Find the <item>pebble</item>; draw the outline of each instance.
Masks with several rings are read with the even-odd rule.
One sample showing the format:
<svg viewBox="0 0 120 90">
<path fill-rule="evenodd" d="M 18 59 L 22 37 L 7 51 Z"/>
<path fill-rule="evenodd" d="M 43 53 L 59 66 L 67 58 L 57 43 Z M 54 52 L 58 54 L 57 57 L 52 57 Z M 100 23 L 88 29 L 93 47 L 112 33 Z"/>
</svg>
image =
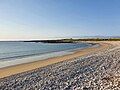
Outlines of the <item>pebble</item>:
<svg viewBox="0 0 120 90">
<path fill-rule="evenodd" d="M 113 47 L 102 51 L 100 51 L 96 53 L 91 54 L 87 56 L 75 58 L 75 59 L 71 61 L 65 61 L 58 63 L 34 70 L 18 74 L 14 75 L 4 78 L 0 79 L 0 90 L 120 90 L 120 46 Z"/>
</svg>

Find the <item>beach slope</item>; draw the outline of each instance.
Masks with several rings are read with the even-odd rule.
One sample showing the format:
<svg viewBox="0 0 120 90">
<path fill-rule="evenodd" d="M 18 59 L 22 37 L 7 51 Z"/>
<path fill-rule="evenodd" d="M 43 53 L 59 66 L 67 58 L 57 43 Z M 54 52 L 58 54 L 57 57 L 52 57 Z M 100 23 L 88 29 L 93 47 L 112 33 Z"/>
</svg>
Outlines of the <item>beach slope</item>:
<svg viewBox="0 0 120 90">
<path fill-rule="evenodd" d="M 90 48 L 88 52 L 85 56 L 80 57 L 79 55 L 75 58 L 74 56 L 73 59 L 67 60 L 67 58 L 61 62 L 54 64 L 50 63 L 53 65 L 48 64 L 48 66 L 40 68 L 35 69 L 33 70 L 18 74 L 4 78 L 0 79 L 0 89 L 4 90 L 5 89 L 20 89 L 24 90 L 29 89 L 34 90 L 32 89 L 49 90 L 62 90 L 60 89 L 69 90 L 78 90 L 76 89 L 85 90 L 109 90 L 119 90 L 120 84 L 119 85 L 120 79 L 120 43 L 119 41 L 117 42 L 101 42 L 101 46 L 102 44 L 103 46 L 101 50 L 100 47 L 95 49 Z M 97 50 L 94 52 L 92 52 L 92 50 Z M 107 47 L 103 47 L 106 45 L 108 45 Z"/>
<path fill-rule="evenodd" d="M 76 51 L 72 54 L 61 56 L 56 57 L 44 60 L 41 60 L 33 62 L 22 64 L 8 67 L 2 68 L 0 70 L 0 78 L 1 78 L 12 75 L 27 71 L 42 67 L 52 64 L 57 63 L 62 61 L 71 60 L 77 57 L 83 56 L 97 51 L 102 50 L 108 47 L 109 45 L 105 43 L 100 42 L 99 45 L 101 46 L 96 47 L 92 47 Z M 90 42 L 93 43 L 98 43 L 96 42 Z"/>
</svg>

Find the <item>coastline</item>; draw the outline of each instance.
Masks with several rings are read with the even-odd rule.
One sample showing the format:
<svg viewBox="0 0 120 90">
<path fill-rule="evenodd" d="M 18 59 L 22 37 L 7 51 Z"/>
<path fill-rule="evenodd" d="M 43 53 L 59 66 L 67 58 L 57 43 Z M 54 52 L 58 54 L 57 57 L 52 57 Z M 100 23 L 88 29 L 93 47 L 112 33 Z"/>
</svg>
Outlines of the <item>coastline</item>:
<svg viewBox="0 0 120 90">
<path fill-rule="evenodd" d="M 75 58 L 80 57 L 91 53 L 95 53 L 94 52 L 102 50 L 108 47 L 110 45 L 108 43 L 102 42 L 89 42 L 92 43 L 99 43 L 99 46 L 97 47 L 91 47 L 80 50 L 77 50 L 72 54 L 65 55 L 51 58 L 43 60 L 37 61 L 32 62 L 18 65 L 12 66 L 7 67 L 3 68 L 0 69 L 0 78 L 2 78 L 12 75 L 28 71 L 33 70 L 37 68 L 43 67 L 51 64 L 57 63 L 62 61 L 71 60 Z"/>
<path fill-rule="evenodd" d="M 20 56 L 10 58 L 8 57 L 8 59 L 2 58 L 4 59 L 0 60 L 0 69 L 3 68 L 11 66 L 13 66 L 21 64 L 33 62 L 41 60 L 45 60 L 50 58 L 59 57 L 57 56 L 62 56 L 70 54 L 73 54 L 76 50 L 80 50 L 91 47 L 95 47 L 96 46 L 97 48 L 98 44 L 86 43 L 84 43 L 88 46 L 82 47 L 78 47 L 76 48 L 63 50 L 57 51 L 48 52 L 39 54 L 38 56 L 38 54 L 34 55 L 29 55 L 27 56 L 26 54 L 24 58 L 24 54 L 22 58 L 22 56 L 18 57 Z M 21 52 L 18 53 L 21 54 Z M 7 55 L 5 55 L 6 56 L 7 58 Z M 77 44 L 79 44 L 78 42 Z"/>
</svg>

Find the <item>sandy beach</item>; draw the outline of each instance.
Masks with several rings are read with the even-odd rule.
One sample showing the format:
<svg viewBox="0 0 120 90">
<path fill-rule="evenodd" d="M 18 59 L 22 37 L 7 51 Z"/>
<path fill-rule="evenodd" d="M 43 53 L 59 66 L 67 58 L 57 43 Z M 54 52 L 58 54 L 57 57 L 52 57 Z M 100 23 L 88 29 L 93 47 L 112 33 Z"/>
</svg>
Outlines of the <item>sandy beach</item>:
<svg viewBox="0 0 120 90">
<path fill-rule="evenodd" d="M 46 60 L 41 62 L 39 61 L 31 63 L 19 65 L 20 66 L 15 66 L 1 69 L 1 77 L 4 77 L 5 75 L 9 77 L 1 78 L 0 81 L 0 89 L 3 90 L 32 90 L 36 89 L 45 90 L 119 90 L 120 88 L 120 63 L 119 65 L 120 59 L 120 43 L 119 41 L 115 42 L 116 41 L 112 41 L 110 42 L 99 42 L 100 45 L 101 46 L 96 48 L 94 47 L 75 52 L 74 54 L 61 57 L 54 58 Z M 25 70 L 24 72 L 21 70 Z M 12 76 L 8 76 L 11 75 L 13 75 Z M 22 72 L 24 73 L 19 73 Z M 16 74 L 14 75 L 11 74 Z"/>
<path fill-rule="evenodd" d="M 66 0 L 0 0 L 0 62 L 0 90 L 120 90 L 120 0 Z"/>
<path fill-rule="evenodd" d="M 99 42 L 100 46 L 98 47 L 92 47 L 81 50 L 75 51 L 75 53 L 73 54 L 61 56 L 57 57 L 44 60 L 37 61 L 23 64 L 18 65 L 14 66 L 7 67 L 3 68 L 0 69 L 0 78 L 1 78 L 12 75 L 27 71 L 42 67 L 52 64 L 67 60 L 73 60 L 71 59 L 75 58 L 89 54 L 94 52 L 102 50 L 108 47 L 110 45 L 107 43 L 103 42 Z M 99 43 L 97 42 L 89 42 L 92 43 Z"/>
</svg>

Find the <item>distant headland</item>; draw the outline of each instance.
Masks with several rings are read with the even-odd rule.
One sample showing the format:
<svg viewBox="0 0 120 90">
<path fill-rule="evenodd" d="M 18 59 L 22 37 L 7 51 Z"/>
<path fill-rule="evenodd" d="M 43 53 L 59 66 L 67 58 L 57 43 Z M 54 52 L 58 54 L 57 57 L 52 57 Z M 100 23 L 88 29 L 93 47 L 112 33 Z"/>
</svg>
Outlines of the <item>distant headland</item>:
<svg viewBox="0 0 120 90">
<path fill-rule="evenodd" d="M 64 39 L 50 40 L 36 40 L 24 41 L 25 42 L 34 42 L 39 43 L 37 42 L 48 43 L 75 43 L 81 41 L 120 41 L 120 38 L 104 38 L 106 39 L 102 38 L 103 39 L 99 38 L 91 38 L 79 39 L 75 39 L 69 38 L 71 39 Z"/>
</svg>

